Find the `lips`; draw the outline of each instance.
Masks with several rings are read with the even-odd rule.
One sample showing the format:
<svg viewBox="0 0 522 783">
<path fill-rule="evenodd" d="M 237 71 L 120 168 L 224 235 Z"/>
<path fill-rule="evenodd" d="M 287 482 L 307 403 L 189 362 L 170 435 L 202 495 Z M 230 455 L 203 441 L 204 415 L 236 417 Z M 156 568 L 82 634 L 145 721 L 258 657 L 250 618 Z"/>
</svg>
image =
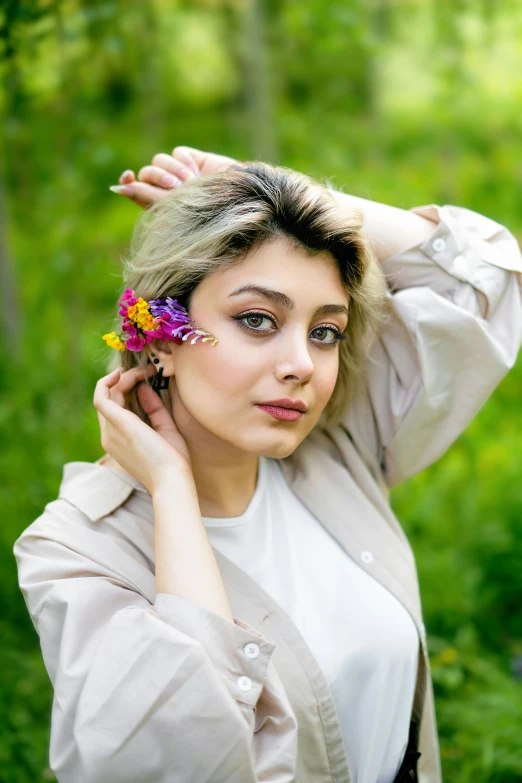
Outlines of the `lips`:
<svg viewBox="0 0 522 783">
<path fill-rule="evenodd" d="M 294 408 L 288 408 L 280 406 L 264 405 L 255 405 L 274 418 L 285 421 L 292 422 L 299 421 L 304 416 L 304 412 L 300 412 Z"/>
<path fill-rule="evenodd" d="M 303 413 L 307 411 L 307 405 L 301 400 L 292 400 L 288 398 L 283 398 L 281 399 L 261 402 L 255 404 L 263 406 L 269 406 L 279 408 L 284 408 L 299 411 Z"/>
</svg>

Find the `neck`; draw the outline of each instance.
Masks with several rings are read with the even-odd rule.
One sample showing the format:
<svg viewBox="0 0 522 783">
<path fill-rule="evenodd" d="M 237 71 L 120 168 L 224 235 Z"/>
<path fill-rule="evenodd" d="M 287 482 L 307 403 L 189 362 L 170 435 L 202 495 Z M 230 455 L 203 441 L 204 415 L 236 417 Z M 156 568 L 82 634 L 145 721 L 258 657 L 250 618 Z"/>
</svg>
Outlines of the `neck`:
<svg viewBox="0 0 522 783">
<path fill-rule="evenodd" d="M 201 513 L 205 517 L 226 518 L 239 516 L 244 513 L 254 494 L 257 482 L 258 468 L 258 455 L 241 455 L 236 459 L 226 459 L 222 451 L 214 454 L 198 450 L 191 454 L 192 465 Z"/>
<path fill-rule="evenodd" d="M 187 444 L 201 513 L 205 517 L 225 518 L 240 516 L 246 509 L 254 493 L 257 480 L 258 455 L 247 452 L 237 446 L 221 439 L 202 426 L 190 414 L 177 394 L 175 383 L 171 392 L 173 417 L 178 430 Z"/>
</svg>

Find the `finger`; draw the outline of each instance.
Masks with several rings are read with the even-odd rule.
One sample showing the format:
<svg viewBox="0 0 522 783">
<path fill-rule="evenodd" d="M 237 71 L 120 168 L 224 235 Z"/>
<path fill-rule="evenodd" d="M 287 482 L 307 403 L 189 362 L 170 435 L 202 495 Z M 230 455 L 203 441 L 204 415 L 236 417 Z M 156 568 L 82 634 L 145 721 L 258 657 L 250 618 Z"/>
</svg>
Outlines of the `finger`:
<svg viewBox="0 0 522 783">
<path fill-rule="evenodd" d="M 139 385 L 137 392 L 140 403 L 144 411 L 149 418 L 151 424 L 156 431 L 161 432 L 163 428 L 171 431 L 175 425 L 172 418 L 158 393 L 149 384 L 143 383 Z"/>
<path fill-rule="evenodd" d="M 200 171 L 194 161 L 180 160 L 172 156 L 165 153 L 157 153 L 152 160 L 152 164 L 161 168 L 163 168 L 179 177 L 182 181 L 200 176 Z"/>
<path fill-rule="evenodd" d="M 120 367 L 111 373 L 99 379 L 96 385 L 93 397 L 93 403 L 97 410 L 102 413 L 106 420 L 114 425 L 122 424 L 123 420 L 118 413 L 119 411 L 124 412 L 126 416 L 128 412 L 124 410 L 125 406 L 124 393 L 129 390 L 135 385 L 137 381 L 142 380 L 150 375 L 154 368 L 153 366 L 147 366 L 144 368 L 132 368 L 121 375 Z"/>
<path fill-rule="evenodd" d="M 126 407 L 125 395 L 138 383 L 155 374 L 156 370 L 156 366 L 151 364 L 144 367 L 139 367 L 132 368 L 123 373 L 117 383 L 110 389 L 110 399 L 123 407 Z"/>
<path fill-rule="evenodd" d="M 108 422 L 117 426 L 122 410 L 121 406 L 110 399 L 111 391 L 118 381 L 120 376 L 120 370 L 119 368 L 111 373 L 99 379 L 96 384 L 93 399 L 94 406 L 98 412 L 107 422 L 105 422 L 98 416 L 102 433 Z"/>
<path fill-rule="evenodd" d="M 196 166 L 200 172 L 204 167 L 207 156 L 208 158 L 208 153 L 198 149 L 189 147 L 184 145 L 180 145 L 175 147 L 172 152 L 172 156 L 188 165 Z"/>
<path fill-rule="evenodd" d="M 104 441 L 105 437 L 106 427 L 106 420 L 103 416 L 99 410 L 96 410 L 97 415 L 100 429 L 101 440 Z"/>
<path fill-rule="evenodd" d="M 135 181 L 135 176 L 133 171 L 129 169 L 127 169 L 120 175 L 119 182 L 119 183 L 125 185 L 125 184 L 129 184 Z"/>
<path fill-rule="evenodd" d="M 173 173 L 158 166 L 148 165 L 141 168 L 138 174 L 139 181 L 151 184 L 162 188 L 169 189 L 180 186 L 183 181 Z"/>
<path fill-rule="evenodd" d="M 122 195 L 126 196 L 129 200 L 146 209 L 165 197 L 169 191 L 159 187 L 136 181 L 128 186 L 118 186 L 124 188 L 118 192 Z M 115 190 L 112 186 L 110 189 Z"/>
</svg>

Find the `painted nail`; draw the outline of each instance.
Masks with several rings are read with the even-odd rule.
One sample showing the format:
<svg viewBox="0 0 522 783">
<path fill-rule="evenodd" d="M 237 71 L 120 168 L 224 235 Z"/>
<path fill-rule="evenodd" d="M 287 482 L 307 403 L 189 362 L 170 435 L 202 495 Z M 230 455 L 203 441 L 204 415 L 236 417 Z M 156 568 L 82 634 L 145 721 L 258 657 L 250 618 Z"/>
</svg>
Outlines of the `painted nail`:
<svg viewBox="0 0 522 783">
<path fill-rule="evenodd" d="M 195 176 L 194 173 L 187 168 L 182 168 L 178 170 L 178 175 L 181 179 L 186 180 Z"/>
<path fill-rule="evenodd" d="M 171 188 L 176 187 L 182 184 L 180 179 L 178 177 L 168 174 L 166 174 L 161 177 L 160 183 L 166 187 Z"/>
<path fill-rule="evenodd" d="M 119 185 L 114 185 L 109 187 L 110 190 L 115 193 L 129 196 L 134 194 L 134 190 L 131 186 Z"/>
<path fill-rule="evenodd" d="M 119 179 L 120 184 L 121 183 L 124 183 L 128 176 L 132 174 L 132 171 L 130 170 L 125 170 L 121 175 Z"/>
<path fill-rule="evenodd" d="M 198 167 L 189 155 L 185 153 L 179 154 L 178 152 L 178 156 L 186 167 L 187 167 L 197 176 L 201 175 Z"/>
</svg>

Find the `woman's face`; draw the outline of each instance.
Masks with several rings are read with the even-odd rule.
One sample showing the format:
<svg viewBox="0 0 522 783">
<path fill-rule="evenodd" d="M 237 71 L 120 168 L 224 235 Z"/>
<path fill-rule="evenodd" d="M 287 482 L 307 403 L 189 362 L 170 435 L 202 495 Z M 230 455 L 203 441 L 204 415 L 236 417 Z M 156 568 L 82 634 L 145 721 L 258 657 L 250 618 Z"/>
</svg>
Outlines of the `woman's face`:
<svg viewBox="0 0 522 783">
<path fill-rule="evenodd" d="M 218 338 L 217 344 L 184 341 L 181 345 L 170 344 L 173 352 L 165 363 L 165 374 L 172 375 L 169 386 L 176 424 L 188 442 L 206 443 L 210 447 L 220 441 L 225 450 L 238 449 L 247 453 L 282 458 L 292 453 L 314 426 L 332 394 L 338 374 L 339 344 L 335 334 L 346 329 L 348 298 L 333 257 L 326 253 L 311 257 L 304 250 L 292 248 L 284 238 L 278 238 L 264 243 L 239 265 L 213 273 L 205 278 L 193 292 L 190 313 L 196 324 Z M 296 421 L 278 420 L 257 405 L 284 397 L 304 401 L 308 410 Z M 253 291 L 237 292 L 246 286 L 260 286 L 278 293 L 276 301 Z M 329 305 L 329 313 L 316 314 L 316 309 Z"/>
</svg>

